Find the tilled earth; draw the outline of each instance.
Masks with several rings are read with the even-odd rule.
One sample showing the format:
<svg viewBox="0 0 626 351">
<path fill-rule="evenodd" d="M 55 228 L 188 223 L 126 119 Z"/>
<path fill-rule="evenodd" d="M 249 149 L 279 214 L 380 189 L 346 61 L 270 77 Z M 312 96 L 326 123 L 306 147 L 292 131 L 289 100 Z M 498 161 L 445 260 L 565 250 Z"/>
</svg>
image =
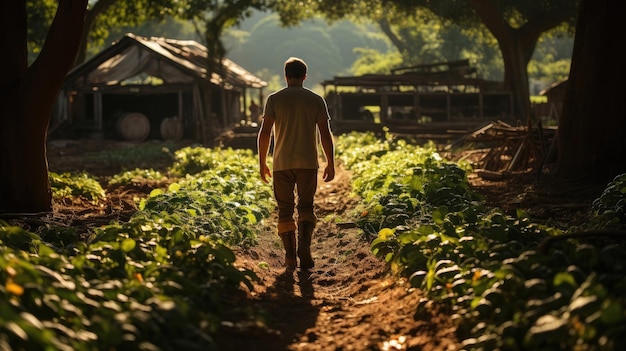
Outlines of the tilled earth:
<svg viewBox="0 0 626 351">
<path fill-rule="evenodd" d="M 286 271 L 282 266 L 284 259 L 281 242 L 275 231 L 273 217 L 267 221 L 259 245 L 238 255 L 240 265 L 256 271 L 260 279 L 250 297 L 251 303 L 266 312 L 266 322 L 272 333 L 251 333 L 245 329 L 226 328 L 219 341 L 225 350 L 453 350 L 458 348 L 453 326 L 446 313 L 439 313 L 434 307 L 427 315 L 415 316 L 420 298 L 419 292 L 412 290 L 408 284 L 387 274 L 385 263 L 371 255 L 368 242 L 359 234 L 357 229 L 343 223 L 325 219 L 339 217 L 353 208 L 359 202 L 351 193 L 349 172 L 339 167 L 335 180 L 326 184 L 321 181 L 316 197 L 319 222 L 313 239 L 312 250 L 316 265 L 310 272 L 297 270 L 293 272 Z M 270 268 L 260 269 L 258 263 L 267 263 Z"/>
<path fill-rule="evenodd" d="M 319 221 L 313 238 L 312 249 L 315 266 L 310 272 L 297 271 L 289 272 L 283 268 L 283 249 L 275 228 L 275 216 L 266 219 L 257 245 L 247 249 L 238 249 L 236 265 L 255 271 L 259 279 L 240 303 L 243 310 L 247 308 L 262 313 L 254 319 L 234 313 L 218 333 L 217 341 L 222 350 L 432 350 L 457 350 L 460 346 L 448 311 L 428 303 L 422 313 L 416 314 L 418 304 L 423 303 L 420 292 L 411 288 L 405 281 L 389 274 L 385 263 L 371 254 L 369 244 L 355 227 L 341 220 L 342 216 L 352 210 L 360 200 L 351 194 L 350 173 L 338 165 L 336 179 L 326 184 L 320 178 L 316 201 Z M 474 188 L 485 195 L 489 204 L 511 211 L 521 207 L 532 213 L 534 217 L 562 225 L 583 221 L 593 199 L 600 190 L 553 183 L 522 172 L 497 181 L 486 181 L 472 174 L 470 180 Z M 152 188 L 167 186 L 166 182 L 140 185 L 130 188 L 107 189 L 106 205 L 95 206 L 87 201 L 54 203 L 54 212 L 43 218 L 19 220 L 21 225 L 34 227 L 47 221 L 77 227 L 88 227 L 106 224 L 112 219 L 126 220 L 136 209 L 136 199 L 149 193 Z M 84 170 L 103 179 L 120 171 L 120 165 L 88 163 L 81 157 L 84 153 L 103 149 L 133 146 L 101 142 L 52 144 L 47 148 L 50 171 L 60 172 Z"/>
</svg>

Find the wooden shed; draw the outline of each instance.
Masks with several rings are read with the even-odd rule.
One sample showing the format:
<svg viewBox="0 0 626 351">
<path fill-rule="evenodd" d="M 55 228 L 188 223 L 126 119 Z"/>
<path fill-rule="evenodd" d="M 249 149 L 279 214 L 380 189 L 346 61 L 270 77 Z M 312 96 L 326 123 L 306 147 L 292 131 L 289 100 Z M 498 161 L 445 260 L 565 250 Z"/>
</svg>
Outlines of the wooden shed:
<svg viewBox="0 0 626 351">
<path fill-rule="evenodd" d="M 476 69 L 470 66 L 469 60 L 460 60 L 397 68 L 389 74 L 368 74 L 360 76 L 344 77 L 339 76 L 323 82 L 331 114 L 335 116 L 333 130 L 338 131 L 365 130 L 376 130 L 385 127 L 392 131 L 412 133 L 418 133 L 426 131 L 470 130 L 489 121 L 510 119 L 513 114 L 512 94 L 501 82 L 488 81 L 475 77 Z"/>
<path fill-rule="evenodd" d="M 260 102 L 263 98 L 262 89 L 268 84 L 229 59 L 223 59 L 221 72 L 209 72 L 207 48 L 194 40 L 178 40 L 155 37 L 148 38 L 127 33 L 123 38 L 71 71 L 66 78 L 53 115 L 51 127 L 75 136 L 136 141 L 151 139 L 190 139 L 210 145 L 216 135 L 246 119 L 247 96 L 257 95 Z"/>
</svg>

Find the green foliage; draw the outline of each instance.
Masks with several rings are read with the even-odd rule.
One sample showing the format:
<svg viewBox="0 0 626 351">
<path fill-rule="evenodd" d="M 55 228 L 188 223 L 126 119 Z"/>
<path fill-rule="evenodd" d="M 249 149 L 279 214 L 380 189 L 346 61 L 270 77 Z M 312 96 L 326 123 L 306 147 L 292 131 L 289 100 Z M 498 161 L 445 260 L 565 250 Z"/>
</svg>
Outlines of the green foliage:
<svg viewBox="0 0 626 351">
<path fill-rule="evenodd" d="M 182 5 L 170 0 L 120 1 L 100 1 L 89 1 L 89 10 L 94 17 L 94 23 L 88 34 L 91 48 L 98 47 L 104 44 L 110 29 L 119 26 L 135 26 L 149 19 L 162 20 L 164 16 L 171 15 L 178 12 Z M 28 20 L 29 59 L 32 63 L 40 51 L 57 8 L 59 2 L 52 0 L 26 0 Z"/>
<path fill-rule="evenodd" d="M 417 308 L 416 318 L 426 317 L 428 299 L 450 306 L 458 326 L 458 333 L 466 350 L 482 350 L 503 349 L 511 350 L 566 349 L 614 349 L 623 343 L 626 299 L 622 292 L 626 285 L 622 270 L 626 265 L 626 250 L 621 242 L 582 243 L 573 241 L 560 241 L 544 252 L 537 249 L 540 241 L 565 231 L 536 224 L 521 210 L 514 218 L 495 208 L 486 208 L 480 196 L 472 192 L 462 169 L 437 157 L 434 151 L 422 150 L 423 163 L 416 165 L 420 151 L 386 146 L 386 154 L 367 155 L 358 160 L 350 152 L 342 153 L 351 164 L 354 191 L 364 195 L 363 211 L 354 213 L 356 223 L 371 243 L 372 252 L 388 263 L 391 271 L 406 279 L 427 297 Z M 610 226 L 618 220 L 624 195 L 625 177 L 619 176 L 612 182 L 594 206 L 597 216 L 591 222 Z M 361 143 L 353 133 L 337 143 L 345 145 L 372 145 L 371 135 L 365 135 Z M 377 144 L 394 145 L 388 139 Z"/>
<path fill-rule="evenodd" d="M 181 176 L 197 174 L 205 170 L 214 170 L 220 172 L 227 170 L 234 165 L 238 165 L 250 167 L 256 167 L 255 160 L 253 156 L 253 151 L 249 149 L 215 148 L 214 149 L 199 147 L 186 147 L 176 151 L 174 155 L 174 161 L 172 165 L 169 169 L 170 173 Z"/>
<path fill-rule="evenodd" d="M 264 218 L 268 216 L 272 197 L 268 189 L 262 192 L 263 187 L 239 175 L 232 175 L 225 179 L 210 171 L 206 171 L 196 176 L 189 176 L 179 183 L 170 186 L 170 191 L 166 193 L 154 191 L 148 199 L 142 200 L 140 208 L 147 213 L 140 212 L 136 216 L 152 215 L 163 221 L 171 217 L 182 225 L 196 230 L 200 230 L 214 241 L 231 245 L 241 244 L 245 239 L 250 243 L 255 241 L 259 228 L 257 224 Z"/>
<path fill-rule="evenodd" d="M 328 1 L 297 3 L 285 1 L 199 1 L 189 4 L 169 0 L 149 1 L 136 1 L 91 2 L 90 10 L 96 19 L 89 34 L 88 52 L 94 54 L 126 32 L 149 36 L 162 36 L 198 40 L 216 50 L 223 50 L 231 59 L 269 81 L 278 76 L 281 83 L 281 62 L 296 51 L 311 64 L 309 81 L 313 86 L 336 75 L 351 74 L 384 73 L 395 67 L 449 60 L 469 59 L 484 79 L 501 80 L 503 76 L 503 64 L 497 42 L 479 21 L 465 2 L 445 3 L 360 1 L 347 3 Z M 570 19 L 541 37 L 529 66 L 530 83 L 534 93 L 565 77 L 569 69 L 572 46 L 572 27 L 576 2 L 562 1 L 529 5 L 525 2 L 509 1 L 500 6 L 504 19 L 515 28 L 529 21 L 555 11 Z M 39 52 L 56 8 L 56 2 L 47 0 L 42 2 L 27 1 L 29 53 L 31 63 Z M 390 31 L 380 30 L 383 22 L 390 24 Z M 270 56 L 265 52 L 269 44 L 274 48 Z M 206 31 L 197 30 L 205 25 Z M 270 9 L 275 12 L 261 12 Z"/>
<path fill-rule="evenodd" d="M 154 190 L 128 222 L 106 224 L 85 234 L 50 227 L 39 235 L 0 221 L 0 345 L 17 349 L 48 349 L 71 350 L 161 348 L 216 349 L 212 338 L 225 314 L 237 309 L 235 298 L 243 285 L 251 290 L 255 273 L 235 267 L 234 245 L 253 245 L 262 221 L 274 206 L 271 187 L 258 179 L 256 159 L 250 150 L 189 148 L 177 151 L 170 173 L 180 173 L 180 179 L 166 190 Z M 487 208 L 481 197 L 469 188 L 464 168 L 440 158 L 431 142 L 419 147 L 387 134 L 381 139 L 370 133 L 351 133 L 337 137 L 337 155 L 352 171 L 354 192 L 363 198 L 362 206 L 350 214 L 371 246 L 372 253 L 387 262 L 391 271 L 409 282 L 424 297 L 415 312 L 416 318 L 425 318 L 429 299 L 449 307 L 457 324 L 457 332 L 466 350 L 613 349 L 623 344 L 626 299 L 622 293 L 626 286 L 622 271 L 626 265 L 626 249 L 620 241 L 579 242 L 565 239 L 542 251 L 537 248 L 545 238 L 569 232 L 537 224 L 520 209 L 514 217 L 496 208 Z M 617 176 L 593 204 L 594 215 L 588 227 L 613 229 L 622 225 L 626 175 Z M 132 179 L 120 174 L 119 179 Z"/>
<path fill-rule="evenodd" d="M 57 4 L 56 0 L 28 0 L 26 3 L 26 7 L 28 18 L 27 36 L 29 55 L 29 62 L 33 62 L 41 50 L 45 38 L 49 27 L 56 12 Z"/>
<path fill-rule="evenodd" d="M 574 38 L 566 35 L 568 27 L 559 27 L 547 33 L 541 37 L 537 44 L 537 47 L 528 66 L 528 74 L 530 78 L 531 88 L 531 93 L 537 93 L 552 84 L 568 78 L 571 64 L 571 56 Z"/>
<path fill-rule="evenodd" d="M 159 144 L 144 143 L 133 145 L 130 147 L 122 147 L 114 149 L 107 149 L 87 156 L 90 160 L 104 163 L 126 165 L 124 166 L 133 165 L 130 169 L 137 168 L 146 168 L 156 163 L 171 163 L 174 158 L 173 152 L 178 148 L 175 144 L 167 145 Z"/>
<path fill-rule="evenodd" d="M 359 56 L 353 64 L 351 70 L 353 74 L 357 76 L 367 74 L 390 74 L 393 68 L 400 67 L 404 65 L 403 59 L 401 54 L 397 52 L 390 52 L 382 53 L 377 50 L 366 48 L 355 48 L 355 53 L 359 54 Z"/>
<path fill-rule="evenodd" d="M 49 176 L 53 197 L 58 199 L 66 197 L 79 196 L 83 197 L 94 202 L 102 199 L 105 197 L 105 193 L 98 181 L 93 178 L 88 174 L 84 172 L 78 174 L 64 173 L 59 174 L 54 172 L 49 172 Z"/>
<path fill-rule="evenodd" d="M 221 160 L 196 175 L 186 175 L 180 182 L 172 184 L 167 191 L 158 189 L 141 202 L 141 209 L 126 222 L 104 225 L 84 234 L 50 227 L 39 235 L 0 221 L 0 347 L 7 349 L 36 350 L 67 350 L 158 349 L 217 350 L 213 337 L 224 315 L 238 311 L 236 297 L 242 294 L 242 286 L 252 290 L 252 282 L 258 278 L 253 272 L 233 266 L 236 258 L 231 246 L 253 244 L 260 227 L 259 222 L 266 218 L 274 205 L 270 186 L 258 180 L 256 158 L 250 153 L 223 151 L 228 156 L 220 157 L 221 149 L 187 149 L 195 157 Z M 114 177 L 115 182 L 131 181 L 135 175 L 158 177 L 158 172 L 137 170 Z M 74 193 L 73 187 L 81 188 L 83 183 L 92 181 L 81 174 L 78 181 L 63 181 L 69 189 L 66 193 Z M 179 163 L 180 169 L 187 169 Z"/>
<path fill-rule="evenodd" d="M 346 134 L 342 134 L 336 141 L 336 155 L 350 168 L 357 163 L 385 154 L 390 148 L 389 139 L 383 140 L 379 140 L 377 136 L 372 132 L 363 133 L 355 132 L 351 132 Z"/>
<path fill-rule="evenodd" d="M 600 197 L 593 202 L 592 208 L 596 215 L 598 220 L 597 223 L 605 227 L 620 225 L 622 226 L 626 224 L 626 174 L 622 174 L 615 177 L 606 187 Z"/>
<path fill-rule="evenodd" d="M 484 79 L 502 80 L 504 66 L 494 37 L 470 15 L 474 13 L 460 2 L 445 5 L 395 2 L 364 1 L 353 3 L 322 2 L 292 3 L 287 1 L 269 2 L 229 2 L 199 1 L 188 6 L 179 2 L 165 1 L 115 1 L 105 6 L 92 6 L 91 11 L 100 11 L 90 32 L 89 53 L 94 54 L 126 32 L 149 36 L 160 36 L 198 40 L 202 42 L 221 40 L 228 57 L 268 81 L 278 76 L 278 84 L 282 86 L 281 63 L 296 51 L 312 66 L 309 81 L 313 86 L 336 75 L 352 75 L 372 73 L 386 73 L 394 67 L 468 58 Z M 571 27 L 563 25 L 541 37 L 529 66 L 530 82 L 534 93 L 563 77 L 568 72 L 571 53 Z M 43 5 L 39 2 L 28 1 L 29 31 L 29 51 L 33 60 L 41 46 L 56 7 L 56 2 L 46 0 Z M 523 23 L 525 16 L 533 16 L 547 9 L 511 1 L 503 8 L 513 8 L 509 21 Z M 209 37 L 197 29 L 212 22 L 212 31 L 220 29 Z M 382 19 L 391 25 L 391 32 L 385 33 L 378 24 Z M 551 7 L 571 11 L 572 6 L 559 4 Z M 271 55 L 267 55 L 267 45 L 274 47 Z M 270 6 L 275 12 L 262 12 Z"/>
<path fill-rule="evenodd" d="M 133 170 L 127 171 L 114 175 L 108 182 L 108 186 L 123 185 L 130 185 L 147 181 L 162 181 L 166 179 L 165 175 L 160 172 L 153 169 L 142 169 L 136 168 Z"/>
<path fill-rule="evenodd" d="M 199 40 L 198 33 L 191 22 L 169 17 L 160 20 L 156 19 L 151 19 L 137 25 L 117 26 L 109 27 L 107 37 L 103 40 L 103 44 L 117 41 L 127 33 L 132 33 L 141 36 L 149 37 L 156 36 L 175 39 L 184 38 L 188 39 Z M 95 55 L 103 48 L 101 43 L 100 45 L 91 47 L 90 54 Z"/>
<path fill-rule="evenodd" d="M 277 15 L 269 14 L 257 14 L 249 19 L 250 24 L 244 23 L 247 29 L 245 37 L 240 30 L 227 32 L 224 40 L 227 44 L 228 52 L 228 57 L 266 80 L 271 80 L 273 76 L 277 76 L 284 86 L 282 75 L 282 65 L 289 56 L 298 56 L 304 59 L 309 66 L 308 84 L 313 86 L 337 74 L 350 74 L 349 69 L 358 56 L 354 48 L 371 48 L 381 52 L 387 51 L 389 46 L 385 38 L 381 36 L 378 30 L 371 25 L 357 24 L 349 21 L 345 21 L 329 24 L 322 19 L 317 17 L 305 21 L 297 26 L 286 28 L 281 26 Z M 271 55 L 267 54 L 267 46 L 272 47 Z"/>
</svg>

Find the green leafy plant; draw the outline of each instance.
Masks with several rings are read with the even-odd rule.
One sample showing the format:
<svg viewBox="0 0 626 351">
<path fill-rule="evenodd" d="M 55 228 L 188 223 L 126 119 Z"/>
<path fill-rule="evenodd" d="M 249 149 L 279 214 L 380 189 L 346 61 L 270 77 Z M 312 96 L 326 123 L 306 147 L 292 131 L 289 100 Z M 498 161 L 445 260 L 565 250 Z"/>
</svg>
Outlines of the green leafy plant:
<svg viewBox="0 0 626 351">
<path fill-rule="evenodd" d="M 95 202 L 104 198 L 105 196 L 105 192 L 98 181 L 85 172 L 77 174 L 65 173 L 60 174 L 53 172 L 49 172 L 50 181 L 52 193 L 54 198 L 60 198 L 76 196 L 80 196 Z"/>
<path fill-rule="evenodd" d="M 253 150 L 245 149 L 220 148 L 210 149 L 199 147 L 186 147 L 176 151 L 173 164 L 169 169 L 171 173 L 175 175 L 184 176 L 188 174 L 192 175 L 205 170 L 217 169 L 236 165 L 240 162 L 250 165 L 250 160 L 253 155 Z"/>
<path fill-rule="evenodd" d="M 174 158 L 173 150 L 177 150 L 179 147 L 174 144 L 169 145 L 145 143 L 133 144 L 132 147 L 122 147 L 114 149 L 106 149 L 88 156 L 89 159 L 100 162 L 127 165 L 132 165 L 131 169 L 136 168 L 145 168 L 160 162 L 171 163 Z"/>
<path fill-rule="evenodd" d="M 369 150 L 388 149 L 385 153 L 361 153 L 362 158 L 351 152 L 343 153 L 353 172 L 353 191 L 362 195 L 363 203 L 355 215 L 357 224 L 371 243 L 372 253 L 386 261 L 392 272 L 404 278 L 426 296 L 417 308 L 416 316 L 421 316 L 430 300 L 449 306 L 458 325 L 458 332 L 465 350 L 613 349 L 624 343 L 625 299 L 622 294 L 626 281 L 619 271 L 626 266 L 626 250 L 621 243 L 582 244 L 574 240 L 560 240 L 545 252 L 538 250 L 539 243 L 547 238 L 568 233 L 564 230 L 536 224 L 521 210 L 514 218 L 497 209 L 487 209 L 481 197 L 470 190 L 463 168 L 443 160 L 432 150 L 413 150 L 409 147 L 397 147 L 395 140 L 373 141 L 367 135 Z M 617 177 L 593 206 L 598 217 L 591 220 L 594 228 L 614 227 L 619 222 L 624 191 L 623 177 Z M 361 145 L 354 135 L 350 135 L 349 144 Z"/>
<path fill-rule="evenodd" d="M 626 174 L 622 174 L 617 176 L 609 183 L 600 196 L 593 202 L 592 207 L 600 221 L 606 227 L 608 223 L 620 224 L 622 225 L 626 224 Z"/>
<path fill-rule="evenodd" d="M 167 179 L 165 175 L 159 171 L 152 169 L 142 169 L 136 168 L 133 170 L 125 171 L 121 173 L 114 175 L 108 182 L 108 187 L 112 186 L 123 185 L 130 185 L 143 182 L 150 181 L 163 181 Z"/>
<path fill-rule="evenodd" d="M 41 236 L 0 221 L 0 348 L 32 350 L 163 349 L 207 350 L 217 348 L 212 338 L 225 315 L 239 310 L 236 298 L 245 296 L 242 287 L 253 289 L 252 282 L 258 278 L 253 272 L 235 266 L 234 245 L 253 245 L 262 220 L 274 206 L 270 186 L 260 181 L 256 171 L 256 160 L 251 153 L 228 152 L 221 158 L 219 150 L 199 148 L 191 151 L 199 157 L 214 157 L 221 161 L 197 174 L 187 175 L 166 189 L 156 189 L 141 202 L 139 211 L 126 222 L 114 222 L 83 233 L 51 227 L 41 231 Z M 53 176 L 57 196 L 90 196 L 94 199 L 105 195 L 98 183 L 85 174 Z M 132 182 L 137 176 L 158 177 L 158 172 L 135 170 L 113 178 L 114 183 Z"/>
</svg>

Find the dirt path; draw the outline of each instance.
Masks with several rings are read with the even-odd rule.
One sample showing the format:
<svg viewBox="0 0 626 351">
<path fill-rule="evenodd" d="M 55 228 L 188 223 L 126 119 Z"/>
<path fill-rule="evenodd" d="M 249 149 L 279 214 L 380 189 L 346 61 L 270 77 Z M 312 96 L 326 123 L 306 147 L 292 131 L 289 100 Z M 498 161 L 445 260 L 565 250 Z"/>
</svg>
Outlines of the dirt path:
<svg viewBox="0 0 626 351">
<path fill-rule="evenodd" d="M 360 237 L 358 229 L 338 227 L 341 216 L 352 209 L 359 202 L 350 193 L 350 173 L 338 168 L 336 179 L 329 183 L 320 182 L 316 200 L 319 222 L 313 239 L 312 250 L 316 265 L 309 274 L 300 271 L 288 272 L 282 267 L 283 255 L 282 245 L 275 231 L 275 216 L 267 220 L 258 246 L 238 253 L 238 264 L 256 272 L 260 280 L 249 297 L 250 304 L 255 308 L 261 308 L 265 316 L 265 326 L 236 324 L 225 326 L 219 334 L 219 344 L 223 350 L 453 350 L 459 349 L 449 315 L 431 309 L 426 313 L 416 316 L 417 306 L 420 302 L 420 294 L 402 281 L 387 275 L 384 262 L 371 255 L 368 243 Z"/>
</svg>

